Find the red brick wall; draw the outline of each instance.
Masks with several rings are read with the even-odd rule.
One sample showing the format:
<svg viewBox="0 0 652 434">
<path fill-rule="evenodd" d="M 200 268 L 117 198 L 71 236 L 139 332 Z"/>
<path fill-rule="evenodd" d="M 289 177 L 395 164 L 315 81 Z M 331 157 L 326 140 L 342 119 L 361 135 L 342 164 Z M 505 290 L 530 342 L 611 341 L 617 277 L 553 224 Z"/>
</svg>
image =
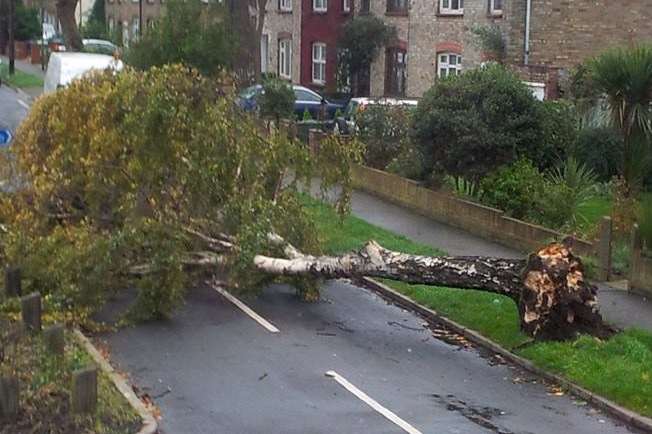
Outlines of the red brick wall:
<svg viewBox="0 0 652 434">
<path fill-rule="evenodd" d="M 313 0 L 302 0 L 301 39 L 301 72 L 300 83 L 305 86 L 310 87 L 318 91 L 327 91 L 331 92 L 336 90 L 337 42 L 342 25 L 352 14 L 344 13 L 342 8 L 343 4 L 342 0 L 327 0 L 328 9 L 326 13 L 313 12 Z M 312 83 L 312 45 L 315 41 L 325 43 L 327 47 L 326 60 L 326 86 L 320 86 Z M 353 10 L 353 2 L 351 1 L 351 7 Z"/>
</svg>

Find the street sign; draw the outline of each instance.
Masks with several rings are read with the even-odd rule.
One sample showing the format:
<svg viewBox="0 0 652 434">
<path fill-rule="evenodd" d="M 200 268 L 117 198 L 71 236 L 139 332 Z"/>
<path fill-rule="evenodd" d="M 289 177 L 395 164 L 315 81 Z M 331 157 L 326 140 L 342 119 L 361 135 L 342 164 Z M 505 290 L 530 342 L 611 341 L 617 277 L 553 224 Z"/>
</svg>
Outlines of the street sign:
<svg viewBox="0 0 652 434">
<path fill-rule="evenodd" d="M 13 137 L 11 133 L 8 129 L 0 129 L 0 147 L 9 145 Z"/>
</svg>

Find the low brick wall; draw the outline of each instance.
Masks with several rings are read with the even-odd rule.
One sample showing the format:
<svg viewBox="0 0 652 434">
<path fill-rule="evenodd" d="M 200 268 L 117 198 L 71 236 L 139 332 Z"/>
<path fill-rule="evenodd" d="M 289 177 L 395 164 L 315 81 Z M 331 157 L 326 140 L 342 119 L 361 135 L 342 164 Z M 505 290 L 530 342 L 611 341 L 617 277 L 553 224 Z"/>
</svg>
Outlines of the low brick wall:
<svg viewBox="0 0 652 434">
<path fill-rule="evenodd" d="M 455 197 L 451 195 L 421 187 L 417 182 L 386 172 L 363 166 L 354 166 L 352 173 L 354 187 L 380 197 L 440 222 L 453 226 L 512 248 L 527 252 L 533 251 L 551 240 L 562 239 L 564 234 L 539 226 L 505 216 L 503 211 L 481 205 Z M 577 240 L 575 249 L 577 253 L 584 255 L 594 255 L 593 244 L 583 240 Z"/>
</svg>

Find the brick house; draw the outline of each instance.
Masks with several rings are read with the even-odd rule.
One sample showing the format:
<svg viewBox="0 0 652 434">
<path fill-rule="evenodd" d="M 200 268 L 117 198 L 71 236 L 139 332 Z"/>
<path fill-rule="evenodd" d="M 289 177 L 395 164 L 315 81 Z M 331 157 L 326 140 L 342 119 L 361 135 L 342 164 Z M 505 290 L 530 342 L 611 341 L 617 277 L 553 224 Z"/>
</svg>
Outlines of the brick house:
<svg viewBox="0 0 652 434">
<path fill-rule="evenodd" d="M 261 69 L 263 73 L 272 73 L 295 83 L 300 82 L 301 60 L 301 34 L 302 0 L 268 0 L 266 10 L 265 20 L 261 40 Z"/>
<path fill-rule="evenodd" d="M 338 54 L 337 44 L 342 26 L 352 14 L 352 0 L 302 0 L 301 27 L 301 65 L 300 84 L 321 91 L 334 92 L 338 90 L 337 75 Z"/>
<path fill-rule="evenodd" d="M 150 26 L 161 14 L 162 4 L 166 0 L 105 0 L 105 6 L 106 20 L 108 28 L 111 33 L 116 32 L 122 36 L 123 45 L 128 45 L 129 41 L 139 34 L 140 20 L 140 1 L 142 1 L 142 25 L 146 28 Z"/>
</svg>

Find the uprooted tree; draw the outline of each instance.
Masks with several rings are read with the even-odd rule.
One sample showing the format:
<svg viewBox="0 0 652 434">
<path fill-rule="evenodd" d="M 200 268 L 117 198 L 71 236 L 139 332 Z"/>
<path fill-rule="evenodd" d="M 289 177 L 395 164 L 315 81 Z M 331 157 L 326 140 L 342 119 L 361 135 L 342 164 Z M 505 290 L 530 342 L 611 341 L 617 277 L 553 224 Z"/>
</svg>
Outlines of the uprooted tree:
<svg viewBox="0 0 652 434">
<path fill-rule="evenodd" d="M 320 176 L 324 189 L 337 184 L 343 187 L 335 205 L 341 214 L 347 212 L 350 188 L 349 165 L 360 158 L 361 146 L 332 136 L 323 141 L 316 156 L 281 130 L 269 132 L 235 106 L 229 89 L 183 66 L 168 66 L 141 72 L 128 69 L 119 74 L 97 73 L 50 96 L 40 98 L 19 130 L 12 155 L 5 155 L 4 168 L 13 170 L 14 185 L 4 185 L 0 206 L 0 262 L 23 267 L 27 289 L 46 293 L 49 304 L 88 313 L 120 288 L 135 287 L 139 292 L 135 312 L 149 317 L 169 314 L 180 301 L 191 279 L 226 272 L 229 285 L 239 291 L 254 291 L 274 277 L 293 283 L 305 298 L 314 297 L 320 279 L 371 276 L 442 286 L 478 289 L 508 296 L 518 305 L 523 330 L 538 338 L 565 338 L 582 332 L 600 335 L 606 333 L 598 310 L 595 289 L 583 279 L 582 266 L 566 244 L 553 244 L 523 260 L 475 257 L 422 257 L 386 250 L 371 240 L 362 250 L 337 257 L 320 256 L 318 237 L 297 193 L 302 180 Z"/>
</svg>

